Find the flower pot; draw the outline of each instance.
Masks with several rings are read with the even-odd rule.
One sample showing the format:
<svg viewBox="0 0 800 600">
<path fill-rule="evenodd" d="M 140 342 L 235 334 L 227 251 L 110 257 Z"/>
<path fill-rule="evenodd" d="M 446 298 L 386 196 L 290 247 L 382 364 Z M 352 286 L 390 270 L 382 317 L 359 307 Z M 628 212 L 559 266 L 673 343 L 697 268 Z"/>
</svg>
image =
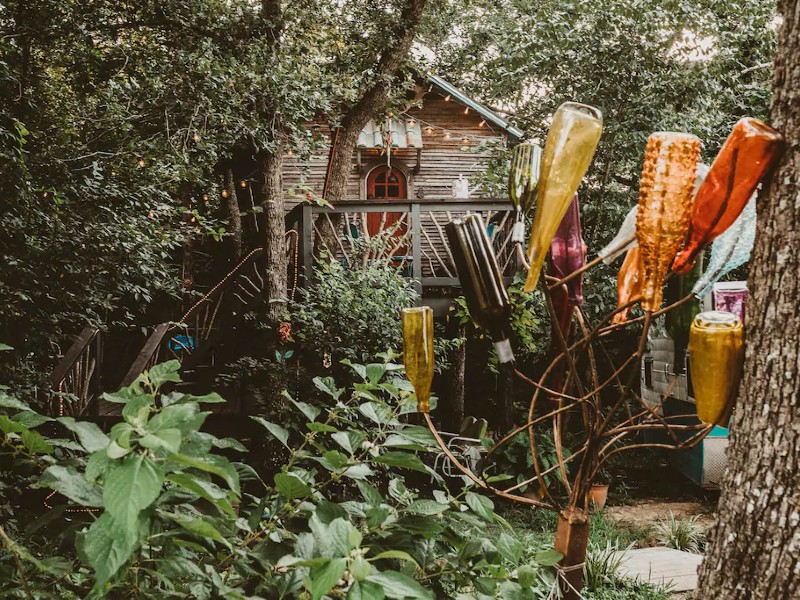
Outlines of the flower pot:
<svg viewBox="0 0 800 600">
<path fill-rule="evenodd" d="M 590 505 L 594 507 L 597 512 L 602 511 L 607 501 L 609 486 L 609 484 L 593 484 L 589 493 L 589 497 Z"/>
</svg>

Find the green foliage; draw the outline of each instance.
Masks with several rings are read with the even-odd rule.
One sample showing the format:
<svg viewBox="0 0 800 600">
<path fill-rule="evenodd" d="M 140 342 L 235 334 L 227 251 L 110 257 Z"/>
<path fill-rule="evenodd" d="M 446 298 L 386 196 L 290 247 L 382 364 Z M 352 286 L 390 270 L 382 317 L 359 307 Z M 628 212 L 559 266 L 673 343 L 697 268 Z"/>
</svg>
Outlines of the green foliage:
<svg viewBox="0 0 800 600">
<path fill-rule="evenodd" d="M 659 520 L 653 527 L 653 535 L 658 545 L 698 554 L 702 552 L 706 543 L 706 537 L 704 531 L 697 523 L 697 517 L 678 518 L 670 511 L 669 518 Z"/>
<path fill-rule="evenodd" d="M 607 541 L 604 545 L 590 544 L 587 550 L 584 568 L 584 584 L 589 590 L 594 591 L 613 585 L 620 580 L 620 569 L 623 563 L 626 550 L 621 548 L 616 542 Z"/>
<path fill-rule="evenodd" d="M 539 289 L 529 293 L 524 291 L 524 278 L 522 274 L 516 272 L 513 282 L 507 287 L 512 307 L 512 313 L 509 321 L 513 336 L 512 341 L 516 358 L 521 364 L 538 361 L 546 357 L 549 347 L 549 320 L 543 294 Z M 456 298 L 452 316 L 464 325 L 471 323 L 468 306 L 465 299 L 463 296 Z M 488 333 L 477 328 L 476 333 L 477 339 L 489 341 Z M 492 357 L 490 361 L 490 366 L 495 373 L 497 369 L 497 358 L 492 348 Z"/>
<path fill-rule="evenodd" d="M 41 543 L 34 551 L 30 532 L 25 543 L 7 542 L 8 553 L 0 556 L 0 595 L 24 598 L 23 582 L 37 594 L 54 593 L 59 597 L 194 598 L 333 598 L 544 597 L 554 581 L 551 566 L 561 558 L 542 544 L 526 545 L 495 512 L 492 501 L 468 489 L 456 496 L 435 486 L 430 496 L 423 496 L 408 483 L 413 479 L 437 477 L 428 465 L 435 443 L 427 429 L 409 423 L 405 415 L 414 411 L 415 399 L 401 368 L 390 362 L 350 366 L 358 383 L 341 389 L 332 378 L 314 380 L 318 389 L 332 400 L 327 411 L 287 397 L 307 423 L 300 431 L 256 418 L 286 451 L 285 462 L 279 472 L 260 477 L 252 468 L 225 457 L 232 451 L 244 451 L 240 444 L 199 431 L 207 415 L 200 405 L 222 401 L 216 394 L 200 397 L 160 391 L 164 384 L 177 381 L 177 362 L 153 366 L 129 387 L 105 397 L 122 405 L 123 419 L 106 434 L 95 425 L 62 418 L 51 424 L 73 433 L 77 442 L 40 436 L 48 447 L 29 446 L 22 440 L 30 420 L 28 405 L 5 395 L 0 398 L 5 415 L 1 452 L 39 467 L 38 486 L 48 488 L 84 511 L 76 513 L 78 524 L 55 534 L 66 541 L 60 550 Z M 487 521 L 504 528 L 495 543 L 482 535 Z"/>
</svg>

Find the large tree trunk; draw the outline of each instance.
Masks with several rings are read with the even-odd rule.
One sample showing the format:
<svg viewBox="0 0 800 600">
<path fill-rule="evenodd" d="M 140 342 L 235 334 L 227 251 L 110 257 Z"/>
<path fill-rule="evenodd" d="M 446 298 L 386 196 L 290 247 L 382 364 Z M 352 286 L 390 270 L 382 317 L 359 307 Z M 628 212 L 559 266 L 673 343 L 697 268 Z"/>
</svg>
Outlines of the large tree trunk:
<svg viewBox="0 0 800 600">
<path fill-rule="evenodd" d="M 280 145 L 275 151 L 263 153 L 261 158 L 263 205 L 266 224 L 265 241 L 265 257 L 268 270 L 265 293 L 268 304 L 268 319 L 275 325 L 282 316 L 286 308 L 288 283 L 287 278 L 288 265 L 286 247 L 285 212 L 282 184 L 282 170 L 283 164 L 282 149 Z"/>
<path fill-rule="evenodd" d="M 392 81 L 396 73 L 403 65 L 411 48 L 416 31 L 422 17 L 427 0 L 407 0 L 394 32 L 387 32 L 388 44 L 377 65 L 373 77 L 374 82 L 345 114 L 340 127 L 336 132 L 332 140 L 332 149 L 325 189 L 325 199 L 334 204 L 345 199 L 348 179 L 353 167 L 353 157 L 359 133 L 372 117 L 384 108 L 389 101 Z M 335 248 L 341 216 L 332 214 L 331 223 L 325 218 L 319 227 L 320 235 L 316 245 L 316 251 Z"/>
<path fill-rule="evenodd" d="M 800 5 L 797 0 L 781 0 L 779 10 L 783 17 L 775 63 L 773 88 L 772 123 L 786 138 L 788 148 L 765 196 L 759 202 L 756 244 L 750 270 L 746 334 L 747 344 L 744 373 L 731 431 L 727 472 L 723 481 L 718 520 L 711 537 L 709 550 L 700 570 L 698 599 L 745 600 L 786 600 L 800 598 L 800 312 L 798 301 L 800 294 Z"/>
<path fill-rule="evenodd" d="M 242 247 L 243 239 L 241 214 L 239 204 L 235 182 L 232 168 L 225 169 L 224 188 L 227 193 L 226 202 L 229 216 L 230 240 L 233 262 L 237 264 L 242 255 Z"/>
</svg>

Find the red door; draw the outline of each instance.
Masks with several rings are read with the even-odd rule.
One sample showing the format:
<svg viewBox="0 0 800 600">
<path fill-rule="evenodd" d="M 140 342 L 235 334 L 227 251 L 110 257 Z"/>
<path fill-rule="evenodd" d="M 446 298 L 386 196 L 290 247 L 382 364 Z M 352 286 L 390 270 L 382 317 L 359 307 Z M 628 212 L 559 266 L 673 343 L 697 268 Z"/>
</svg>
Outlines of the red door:
<svg viewBox="0 0 800 600">
<path fill-rule="evenodd" d="M 375 168 L 369 174 L 367 180 L 367 199 L 381 199 L 403 201 L 407 200 L 407 182 L 404 174 L 398 169 L 383 165 Z M 383 213 L 368 213 L 367 220 L 367 230 L 370 236 L 377 234 L 381 229 Z M 404 213 L 396 212 L 387 212 L 383 224 L 383 229 L 389 227 L 401 218 Z M 394 236 L 404 236 L 407 229 L 405 222 L 395 231 Z"/>
</svg>

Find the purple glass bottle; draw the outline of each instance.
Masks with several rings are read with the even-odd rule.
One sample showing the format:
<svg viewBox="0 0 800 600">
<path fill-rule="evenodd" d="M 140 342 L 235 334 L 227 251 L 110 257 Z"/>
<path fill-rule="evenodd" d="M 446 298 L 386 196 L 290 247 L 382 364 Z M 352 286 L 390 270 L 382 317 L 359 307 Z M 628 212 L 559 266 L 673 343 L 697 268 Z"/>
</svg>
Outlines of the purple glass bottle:
<svg viewBox="0 0 800 600">
<path fill-rule="evenodd" d="M 555 234 L 550 246 L 551 274 L 560 279 L 569 275 L 584 266 L 585 254 L 581 231 L 580 214 L 578 195 L 575 194 Z M 583 304 L 582 285 L 582 276 L 578 276 L 567 282 L 569 301 L 572 306 L 579 306 Z"/>
</svg>

